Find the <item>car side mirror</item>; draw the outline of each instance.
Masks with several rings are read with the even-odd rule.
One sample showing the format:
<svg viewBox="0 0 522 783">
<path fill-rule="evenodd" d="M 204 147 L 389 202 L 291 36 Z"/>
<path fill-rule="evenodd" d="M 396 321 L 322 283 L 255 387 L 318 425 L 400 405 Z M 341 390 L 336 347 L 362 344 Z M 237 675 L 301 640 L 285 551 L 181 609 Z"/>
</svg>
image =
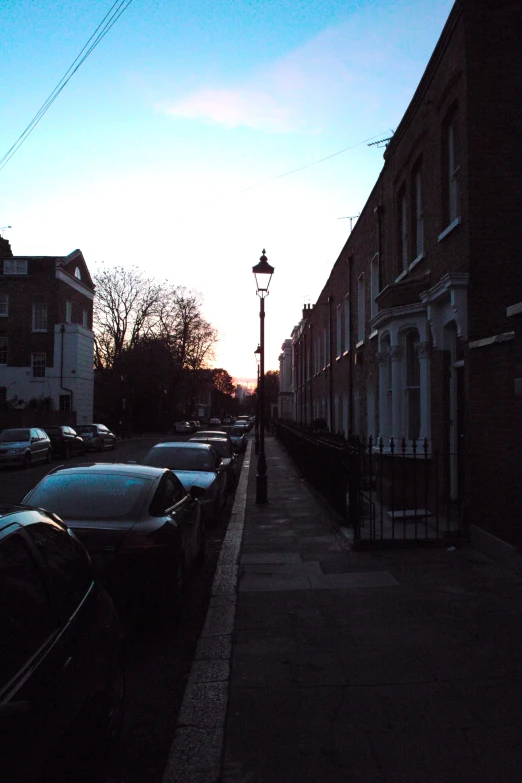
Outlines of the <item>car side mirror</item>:
<svg viewBox="0 0 522 783">
<path fill-rule="evenodd" d="M 30 442 L 33 443 L 38 441 L 40 439 L 36 437 L 31 437 Z"/>
</svg>

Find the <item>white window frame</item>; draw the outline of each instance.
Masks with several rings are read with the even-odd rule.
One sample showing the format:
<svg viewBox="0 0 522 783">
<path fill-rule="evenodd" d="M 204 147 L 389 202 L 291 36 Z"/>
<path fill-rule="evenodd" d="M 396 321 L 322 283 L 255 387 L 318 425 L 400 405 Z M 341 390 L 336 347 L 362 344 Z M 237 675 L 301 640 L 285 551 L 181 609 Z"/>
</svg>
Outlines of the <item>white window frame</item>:
<svg viewBox="0 0 522 783">
<path fill-rule="evenodd" d="M 47 303 L 34 303 L 32 307 L 32 332 L 47 332 L 47 319 L 48 315 L 47 310 Z"/>
<path fill-rule="evenodd" d="M 8 340 L 7 336 L 0 336 L 0 366 L 6 366 L 8 362 Z M 5 361 L 2 359 L 5 358 Z"/>
<path fill-rule="evenodd" d="M 348 293 L 344 298 L 343 302 L 344 330 L 344 351 L 346 352 L 350 350 L 350 299 Z"/>
<path fill-rule="evenodd" d="M 376 316 L 379 310 L 377 302 L 375 300 L 379 293 L 379 254 L 376 252 L 371 261 L 371 290 L 370 313 L 370 317 L 372 318 Z"/>
<path fill-rule="evenodd" d="M 27 259 L 18 259 L 13 258 L 9 259 L 4 259 L 3 268 L 3 275 L 27 275 L 28 268 L 27 267 Z"/>
<path fill-rule="evenodd" d="M 364 273 L 361 273 L 358 279 L 358 299 L 357 303 L 358 321 L 358 328 L 357 332 L 358 336 L 358 343 L 363 342 L 365 337 L 365 290 Z"/>
<path fill-rule="evenodd" d="M 33 353 L 31 355 L 32 377 L 45 377 L 45 372 L 47 365 L 46 363 L 47 357 L 45 352 L 39 352 Z M 39 371 L 43 369 L 43 373 Z"/>
<path fill-rule="evenodd" d="M 65 321 L 68 323 L 72 323 L 72 308 L 73 304 L 71 300 L 66 300 L 66 306 Z"/>
<path fill-rule="evenodd" d="M 8 317 L 9 313 L 9 294 L 5 293 L 0 293 L 0 317 Z"/>
<path fill-rule="evenodd" d="M 422 185 L 422 170 L 420 165 L 415 172 L 414 179 L 414 206 L 416 229 L 415 239 L 416 253 L 416 259 L 420 257 L 424 254 L 424 219 L 423 208 Z"/>
<path fill-rule="evenodd" d="M 88 327 L 88 311 L 84 309 L 83 311 L 82 309 L 82 326 L 87 329 Z"/>
<path fill-rule="evenodd" d="M 336 355 L 338 359 L 342 354 L 343 349 L 342 342 L 342 305 L 338 304 L 336 310 Z"/>
<path fill-rule="evenodd" d="M 458 132 L 457 128 L 456 117 L 453 117 L 447 127 L 446 140 L 447 144 L 448 168 L 448 224 L 450 225 L 460 217 L 459 202 L 459 190 L 458 173 L 460 169 L 460 165 L 458 143 Z"/>
</svg>

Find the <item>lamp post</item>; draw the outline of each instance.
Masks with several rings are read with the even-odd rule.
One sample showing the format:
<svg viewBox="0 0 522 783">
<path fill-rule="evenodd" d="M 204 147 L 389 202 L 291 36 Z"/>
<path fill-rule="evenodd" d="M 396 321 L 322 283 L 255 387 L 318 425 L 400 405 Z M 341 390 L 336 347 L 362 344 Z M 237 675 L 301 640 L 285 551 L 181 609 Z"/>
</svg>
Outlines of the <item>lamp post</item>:
<svg viewBox="0 0 522 783">
<path fill-rule="evenodd" d="M 261 348 L 259 344 L 254 353 L 256 358 L 257 368 L 257 383 L 256 400 L 255 423 L 255 454 L 258 455 L 259 453 L 259 424 L 260 406 L 259 402 L 260 396 L 260 366 Z"/>
<path fill-rule="evenodd" d="M 263 504 L 267 502 L 267 472 L 265 450 L 264 446 L 265 412 L 264 377 L 264 320 L 265 316 L 264 301 L 268 294 L 269 286 L 274 269 L 268 262 L 263 248 L 259 263 L 252 268 L 256 282 L 256 292 L 260 299 L 260 373 L 258 386 L 260 418 L 259 427 L 259 449 L 256 482 L 256 504 Z"/>
</svg>

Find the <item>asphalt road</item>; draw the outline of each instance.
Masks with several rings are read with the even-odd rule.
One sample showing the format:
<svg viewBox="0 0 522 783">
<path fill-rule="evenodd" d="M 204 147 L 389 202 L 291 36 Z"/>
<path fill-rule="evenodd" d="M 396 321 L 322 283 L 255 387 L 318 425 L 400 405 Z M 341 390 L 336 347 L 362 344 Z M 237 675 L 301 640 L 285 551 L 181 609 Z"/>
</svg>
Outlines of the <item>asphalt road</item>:
<svg viewBox="0 0 522 783">
<path fill-rule="evenodd" d="M 233 500 L 230 496 L 227 505 L 217 526 L 207 529 L 206 555 L 204 564 L 190 579 L 185 588 L 182 613 L 178 627 L 159 632 L 147 627 L 127 623 L 126 706 L 120 745 L 110 770 L 98 770 L 94 778 L 89 776 L 89 783 L 160 783 L 173 737 L 186 681 L 206 613 L 211 585 L 221 545 L 227 526 Z M 0 470 L 0 501 L 20 502 L 28 490 L 61 461 L 55 461 L 50 465 L 35 466 L 26 470 L 9 468 Z M 160 437 L 119 442 L 116 451 L 88 455 L 71 459 L 68 465 L 94 461 L 114 462 L 140 459 L 156 443 L 167 438 Z M 185 436 L 170 436 L 169 439 L 186 440 Z M 82 778 L 79 770 L 78 781 Z"/>
</svg>

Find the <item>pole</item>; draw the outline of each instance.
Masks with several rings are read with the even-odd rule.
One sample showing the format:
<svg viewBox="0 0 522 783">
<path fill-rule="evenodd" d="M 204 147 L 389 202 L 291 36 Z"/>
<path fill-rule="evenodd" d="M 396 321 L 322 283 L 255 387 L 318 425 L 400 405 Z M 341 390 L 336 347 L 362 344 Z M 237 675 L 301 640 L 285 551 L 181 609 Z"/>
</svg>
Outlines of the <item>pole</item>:
<svg viewBox="0 0 522 783">
<path fill-rule="evenodd" d="M 259 387 L 260 397 L 260 423 L 259 452 L 257 465 L 256 488 L 256 504 L 262 504 L 267 503 L 267 467 L 266 463 L 264 438 L 265 430 L 265 402 L 264 369 L 264 320 L 265 316 L 264 305 L 264 298 L 261 294 L 260 299 L 260 379 Z"/>
<path fill-rule="evenodd" d="M 256 400 L 255 423 L 255 454 L 258 455 L 259 453 L 259 413 L 260 405 L 259 407 L 260 385 L 260 376 L 259 363 L 257 366 L 257 385 Z"/>
</svg>

